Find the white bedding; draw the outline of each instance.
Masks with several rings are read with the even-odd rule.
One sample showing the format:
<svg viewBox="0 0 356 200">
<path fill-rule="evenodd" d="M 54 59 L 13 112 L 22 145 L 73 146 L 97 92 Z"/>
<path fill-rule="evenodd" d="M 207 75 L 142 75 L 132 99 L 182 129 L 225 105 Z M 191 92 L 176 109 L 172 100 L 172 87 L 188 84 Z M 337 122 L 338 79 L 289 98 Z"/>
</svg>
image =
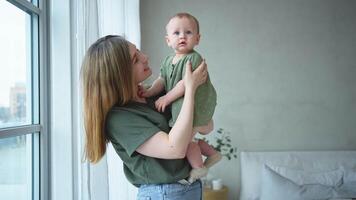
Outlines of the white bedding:
<svg viewBox="0 0 356 200">
<path fill-rule="evenodd" d="M 331 184 L 336 184 L 338 180 L 338 170 L 343 169 L 356 169 L 356 151 L 302 151 L 298 152 L 241 152 L 241 187 L 240 200 L 260 200 L 261 182 L 261 177 L 263 166 L 266 165 L 277 168 L 287 168 L 293 170 L 302 170 L 309 173 L 330 172 L 333 176 L 326 177 L 329 179 L 335 177 L 335 180 L 327 180 Z"/>
</svg>

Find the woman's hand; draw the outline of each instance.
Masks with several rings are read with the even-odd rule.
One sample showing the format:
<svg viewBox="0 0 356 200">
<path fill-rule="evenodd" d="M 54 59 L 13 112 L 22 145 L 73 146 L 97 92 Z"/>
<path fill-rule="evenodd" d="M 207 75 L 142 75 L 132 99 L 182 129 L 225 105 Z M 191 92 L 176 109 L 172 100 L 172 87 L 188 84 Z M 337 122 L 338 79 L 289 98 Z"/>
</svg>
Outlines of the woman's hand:
<svg viewBox="0 0 356 200">
<path fill-rule="evenodd" d="M 186 65 L 186 70 L 184 78 L 183 77 L 185 88 L 187 89 L 191 89 L 195 91 L 200 85 L 206 82 L 207 77 L 208 73 L 207 69 L 207 65 L 205 61 L 205 59 L 203 59 L 203 60 L 199 66 L 192 73 L 192 66 L 190 60 Z"/>
</svg>

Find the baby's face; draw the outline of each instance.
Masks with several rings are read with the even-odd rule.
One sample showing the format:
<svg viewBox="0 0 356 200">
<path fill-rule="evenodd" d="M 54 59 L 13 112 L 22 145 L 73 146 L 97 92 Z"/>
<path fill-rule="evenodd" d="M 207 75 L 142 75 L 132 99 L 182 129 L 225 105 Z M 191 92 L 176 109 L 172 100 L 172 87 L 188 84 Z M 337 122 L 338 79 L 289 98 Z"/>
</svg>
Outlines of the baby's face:
<svg viewBox="0 0 356 200">
<path fill-rule="evenodd" d="M 169 46 L 174 49 L 176 54 L 185 54 L 190 53 L 193 49 L 195 45 L 199 44 L 200 35 L 197 31 L 197 27 L 196 23 L 192 20 L 186 17 L 181 18 L 176 17 L 172 19 L 171 19 L 167 25 L 166 28 L 167 32 L 166 41 L 168 45 Z"/>
</svg>

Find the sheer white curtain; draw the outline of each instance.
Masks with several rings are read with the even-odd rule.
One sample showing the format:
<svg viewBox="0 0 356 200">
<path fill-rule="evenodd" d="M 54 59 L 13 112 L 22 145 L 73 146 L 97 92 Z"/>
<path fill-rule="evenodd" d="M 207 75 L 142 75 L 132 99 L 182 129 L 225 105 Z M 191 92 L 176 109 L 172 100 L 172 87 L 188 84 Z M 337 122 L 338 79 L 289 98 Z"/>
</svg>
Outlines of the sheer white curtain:
<svg viewBox="0 0 356 200">
<path fill-rule="evenodd" d="M 100 37 L 111 34 L 124 36 L 128 40 L 133 43 L 139 48 L 140 46 L 140 31 L 139 8 L 139 0 L 77 0 L 76 12 L 77 18 L 76 24 L 77 29 L 76 34 L 77 47 L 76 51 L 77 65 L 79 67 L 86 51 L 90 45 Z M 110 143 L 109 143 L 106 154 L 98 164 L 93 165 L 86 163 L 79 163 L 80 183 L 78 187 L 80 199 L 87 200 L 117 200 L 126 199 L 124 200 L 136 199 L 137 189 L 128 182 L 125 177 L 123 171 L 123 164 Z M 81 153 L 83 148 L 84 138 L 80 138 L 81 145 L 78 145 Z M 82 128 L 79 128 L 82 136 L 84 135 Z"/>
</svg>

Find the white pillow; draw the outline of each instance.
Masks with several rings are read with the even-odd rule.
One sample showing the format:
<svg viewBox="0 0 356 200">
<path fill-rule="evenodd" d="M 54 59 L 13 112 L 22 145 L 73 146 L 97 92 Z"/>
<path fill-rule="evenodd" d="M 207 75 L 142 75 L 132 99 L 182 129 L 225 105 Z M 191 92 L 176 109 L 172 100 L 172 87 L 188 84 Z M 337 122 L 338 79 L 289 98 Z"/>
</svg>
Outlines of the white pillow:
<svg viewBox="0 0 356 200">
<path fill-rule="evenodd" d="M 265 164 L 273 166 L 282 166 L 294 169 L 302 169 L 310 172 L 323 171 L 330 171 L 343 168 L 350 169 L 356 169 L 356 151 L 290 151 L 286 152 L 241 152 L 240 156 L 241 174 L 240 199 L 243 200 L 258 200 L 260 197 L 262 172 L 263 166 Z M 345 175 L 344 182 L 348 179 L 355 179 L 354 177 Z"/>
<path fill-rule="evenodd" d="M 260 200 L 324 200 L 329 199 L 333 197 L 333 188 L 328 186 L 317 184 L 298 185 L 292 181 L 282 176 L 267 166 L 265 165 L 263 169 L 262 175 L 262 179 L 261 192 Z"/>
<path fill-rule="evenodd" d="M 339 198 L 335 199 L 328 199 L 331 200 L 353 200 L 349 198 L 348 199 L 342 198 Z"/>
<path fill-rule="evenodd" d="M 268 166 L 264 164 L 262 175 L 261 193 L 260 200 L 322 200 L 334 198 L 356 198 L 356 181 L 351 179 L 347 182 L 343 181 L 340 185 L 336 186 L 329 186 L 317 183 L 315 184 L 306 184 L 300 185 L 276 172 Z M 355 172 L 351 170 L 344 173 L 348 174 L 353 178 Z"/>
<path fill-rule="evenodd" d="M 334 187 L 338 186 L 343 183 L 342 182 L 344 173 L 342 169 L 340 169 L 329 171 L 308 171 L 300 169 L 295 169 L 279 166 L 268 165 L 270 168 L 282 176 L 290 180 L 299 185 L 314 184 L 318 184 L 328 186 L 334 186 Z"/>
</svg>

